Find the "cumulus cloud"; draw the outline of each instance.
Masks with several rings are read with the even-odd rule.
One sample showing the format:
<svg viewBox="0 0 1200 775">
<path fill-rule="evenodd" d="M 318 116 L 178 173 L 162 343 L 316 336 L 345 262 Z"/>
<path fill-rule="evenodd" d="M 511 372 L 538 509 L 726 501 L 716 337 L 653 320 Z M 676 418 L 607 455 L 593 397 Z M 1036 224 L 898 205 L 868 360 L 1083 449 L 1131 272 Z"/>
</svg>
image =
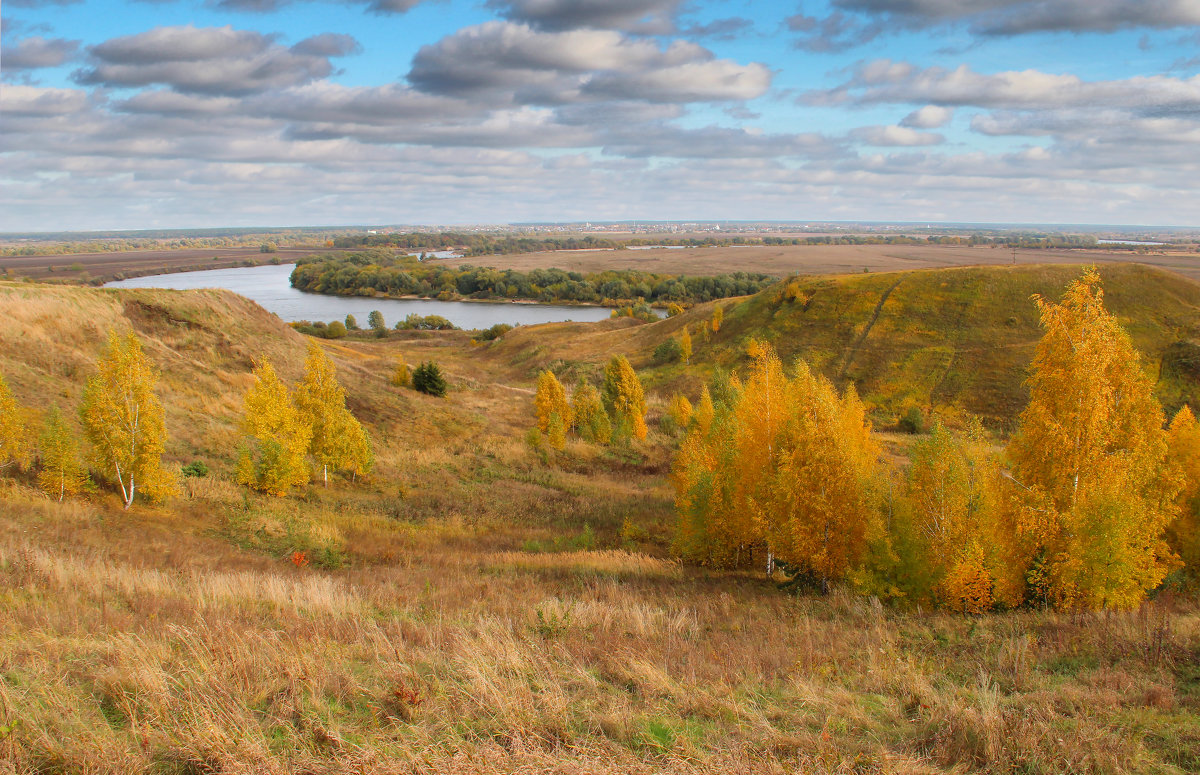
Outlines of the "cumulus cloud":
<svg viewBox="0 0 1200 775">
<path fill-rule="evenodd" d="M 418 51 L 407 79 L 425 92 L 531 104 L 553 105 L 600 98 L 619 98 L 671 102 L 746 100 L 761 96 L 770 85 L 771 75 L 765 66 L 716 59 L 710 51 L 694 43 L 676 40 L 663 49 L 654 40 L 630 38 L 616 31 L 588 29 L 549 32 L 507 22 L 490 22 L 462 30 Z"/>
<path fill-rule="evenodd" d="M 8 116 L 38 116 L 67 115 L 85 110 L 90 102 L 88 94 L 84 91 L 73 89 L 42 88 L 24 85 L 10 85 L 4 87 L 3 93 L 4 103 L 4 113 Z"/>
<path fill-rule="evenodd" d="M 742 17 L 729 17 L 714 20 L 710 22 L 701 24 L 697 23 L 688 25 L 680 29 L 681 34 L 695 38 L 709 38 L 726 41 L 736 39 L 753 28 L 753 22 L 749 19 Z"/>
<path fill-rule="evenodd" d="M 850 132 L 852 138 L 868 145 L 906 147 L 929 146 L 942 144 L 945 140 L 942 134 L 921 131 L 903 126 L 887 125 L 863 127 Z"/>
<path fill-rule="evenodd" d="M 73 74 L 77 84 L 115 87 L 138 87 L 152 85 L 167 85 L 181 92 L 192 93 L 238 95 L 294 86 L 327 77 L 334 71 L 328 57 L 348 53 L 344 48 L 346 41 L 318 36 L 289 49 L 275 42 L 271 36 L 248 30 L 235 30 L 231 26 L 200 28 L 189 26 L 159 27 L 140 34 L 115 38 L 88 49 L 91 64 Z M 342 48 L 338 54 L 305 53 L 303 46 L 309 47 Z"/>
<path fill-rule="evenodd" d="M 60 66 L 74 59 L 79 49 L 81 41 L 56 38 L 46 38 L 38 36 L 31 36 L 5 46 L 0 64 L 4 71 L 25 70 Z"/>
<path fill-rule="evenodd" d="M 900 121 L 900 126 L 915 129 L 934 129 L 944 127 L 953 117 L 954 109 L 936 105 L 928 105 L 910 113 Z"/>
<path fill-rule="evenodd" d="M 610 29 L 652 34 L 666 34 L 675 30 L 674 18 L 683 0 L 488 0 L 487 6 L 500 12 L 505 18 L 549 30 L 565 30 L 581 28 Z"/>
<path fill-rule="evenodd" d="M 959 25 L 978 36 L 1001 37 L 1041 32 L 1113 32 L 1130 29 L 1174 29 L 1200 24 L 1200 0 L 833 0 L 831 12 L 823 17 L 796 15 L 787 20 L 789 27 L 799 34 L 797 46 L 815 50 L 840 50 L 865 43 L 887 32 Z"/>
</svg>

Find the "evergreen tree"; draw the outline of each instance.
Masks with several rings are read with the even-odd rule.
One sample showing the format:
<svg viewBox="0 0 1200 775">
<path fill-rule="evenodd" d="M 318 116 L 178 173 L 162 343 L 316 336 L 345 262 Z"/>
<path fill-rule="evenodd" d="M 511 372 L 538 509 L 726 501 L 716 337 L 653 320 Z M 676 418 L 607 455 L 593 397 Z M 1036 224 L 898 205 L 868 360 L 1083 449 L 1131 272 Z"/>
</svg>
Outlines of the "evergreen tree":
<svg viewBox="0 0 1200 775">
<path fill-rule="evenodd" d="M 116 477 L 126 510 L 133 502 L 138 489 L 152 498 L 163 498 L 175 491 L 175 477 L 163 469 L 161 460 L 166 438 L 163 408 L 154 392 L 158 379 L 135 334 L 131 332 L 124 337 L 111 330 L 106 351 L 97 364 L 97 373 L 87 381 L 80 410 L 80 419 L 96 468 Z"/>
<path fill-rule="evenodd" d="M 285 385 L 278 377 L 270 362 L 264 359 L 254 370 L 255 381 L 245 396 L 242 430 L 253 438 L 253 448 L 242 452 L 235 472 L 237 481 L 259 491 L 281 497 L 287 495 L 293 487 L 306 485 L 310 477 L 305 458 L 312 434 L 312 428 L 297 410 Z"/>
<path fill-rule="evenodd" d="M 87 477 L 79 456 L 79 441 L 56 406 L 52 407 L 46 416 L 39 439 L 40 465 L 37 478 L 39 486 L 48 494 L 56 496 L 60 502 L 67 496 L 76 494 L 83 488 Z"/>
<path fill-rule="evenodd" d="M 412 375 L 413 386 L 417 391 L 438 397 L 444 397 L 448 388 L 446 381 L 439 367 L 435 362 L 429 361 L 417 366 Z"/>
</svg>

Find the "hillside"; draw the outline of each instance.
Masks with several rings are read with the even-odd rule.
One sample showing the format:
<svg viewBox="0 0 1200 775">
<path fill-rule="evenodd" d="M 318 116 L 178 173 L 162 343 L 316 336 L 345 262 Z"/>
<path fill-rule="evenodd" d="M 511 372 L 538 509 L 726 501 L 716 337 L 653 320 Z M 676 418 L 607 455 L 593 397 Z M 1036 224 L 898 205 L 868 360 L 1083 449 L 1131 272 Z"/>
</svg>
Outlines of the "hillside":
<svg viewBox="0 0 1200 775">
<path fill-rule="evenodd" d="M 731 369 L 745 362 L 745 345 L 752 336 L 771 342 L 786 361 L 800 356 L 841 385 L 853 381 L 863 398 L 875 407 L 877 420 L 886 424 L 909 406 L 951 408 L 977 415 L 994 427 L 1007 429 L 1028 399 L 1023 380 L 1041 332 L 1033 293 L 1056 299 L 1081 266 L 977 267 L 797 278 L 743 300 L 700 305 L 681 316 L 646 325 L 616 320 L 597 326 L 566 324 L 510 333 L 495 348 L 498 362 L 529 365 L 525 376 L 546 365 L 565 372 L 592 372 L 608 351 L 628 352 L 652 386 L 698 394 L 701 377 L 716 367 Z M 1199 399 L 1200 284 L 1173 273 L 1139 264 L 1102 265 L 1107 307 L 1122 321 L 1145 360 L 1145 367 L 1159 379 L 1159 397 L 1170 411 Z M 655 364 L 651 354 L 667 336 L 676 336 L 685 324 L 692 329 L 695 350 L 691 367 Z M 699 332 L 717 304 L 724 309 L 724 324 L 710 339 Z"/>
<path fill-rule="evenodd" d="M 612 351 L 627 352 L 644 365 L 663 338 L 708 315 L 707 308 L 649 325 L 627 319 L 515 329 L 495 344 L 475 345 L 466 332 L 425 332 L 322 343 L 338 366 L 350 405 L 373 437 L 379 465 L 369 480 L 315 486 L 288 498 L 259 497 L 228 480 L 240 436 L 236 426 L 253 359 L 268 355 L 288 381 L 299 376 L 307 340 L 246 300 L 224 292 L 116 291 L 0 283 L 0 368 L 23 405 L 73 409 L 109 329 L 136 330 L 161 373 L 172 464 L 203 458 L 215 474 L 186 481 L 179 497 L 125 511 L 107 490 L 61 504 L 39 493 L 24 474 L 0 477 L 0 772 L 279 773 L 763 773 L 1184 773 L 1200 767 L 1200 629 L 1194 603 L 1167 596 L 1137 612 L 1091 617 L 1027 610 L 971 617 L 895 609 L 840 591 L 826 598 L 787 594 L 757 572 L 687 568 L 668 556 L 673 515 L 666 469 L 676 440 L 654 430 L 646 443 L 601 448 L 573 439 L 561 453 L 534 448 L 523 439 L 533 419 L 531 386 L 538 367 L 594 374 Z M 738 361 L 740 344 L 760 318 L 777 341 L 803 341 L 805 312 L 767 294 L 728 306 L 727 325 L 700 352 L 699 371 Z M 855 276 L 820 285 L 808 311 L 843 305 L 847 338 L 878 288 Z M 444 400 L 394 388 L 387 379 L 401 352 L 409 363 L 437 360 L 453 387 Z M 643 372 L 663 387 L 700 381 L 673 365 Z M 1192 304 L 1162 296 L 1151 333 Z M 651 395 L 651 424 L 664 399 Z"/>
</svg>

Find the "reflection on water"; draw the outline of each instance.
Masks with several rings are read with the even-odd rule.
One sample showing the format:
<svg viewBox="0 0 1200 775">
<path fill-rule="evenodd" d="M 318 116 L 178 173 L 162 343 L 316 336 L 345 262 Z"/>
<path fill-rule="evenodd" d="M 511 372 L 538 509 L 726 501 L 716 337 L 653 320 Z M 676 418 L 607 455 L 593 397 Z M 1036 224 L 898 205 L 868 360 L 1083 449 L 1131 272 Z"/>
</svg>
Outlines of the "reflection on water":
<svg viewBox="0 0 1200 775">
<path fill-rule="evenodd" d="M 408 300 L 330 296 L 305 293 L 291 287 L 289 279 L 294 264 L 283 264 L 158 275 L 111 282 L 104 287 L 123 288 L 160 288 L 177 289 L 220 288 L 232 291 L 250 299 L 289 322 L 298 320 L 325 321 L 341 320 L 351 313 L 363 327 L 371 310 L 381 311 L 389 327 L 411 314 L 443 316 L 463 329 L 483 329 L 498 323 L 527 325 L 563 321 L 594 321 L 609 318 L 610 308 L 559 305 L 492 302 L 446 302 L 426 299 Z"/>
</svg>

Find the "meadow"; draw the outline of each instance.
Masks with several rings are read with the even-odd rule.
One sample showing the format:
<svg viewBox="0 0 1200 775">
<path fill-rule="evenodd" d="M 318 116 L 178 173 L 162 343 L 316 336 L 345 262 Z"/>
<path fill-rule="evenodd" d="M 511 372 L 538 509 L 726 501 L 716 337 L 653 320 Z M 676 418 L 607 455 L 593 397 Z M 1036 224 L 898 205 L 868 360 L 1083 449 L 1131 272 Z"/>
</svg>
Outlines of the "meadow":
<svg viewBox="0 0 1200 775">
<path fill-rule="evenodd" d="M 754 569 L 715 570 L 684 565 L 671 552 L 674 513 L 667 475 L 677 438 L 658 429 L 672 391 L 693 393 L 714 369 L 742 367 L 745 338 L 758 335 L 860 382 L 889 455 L 902 461 L 913 437 L 888 430 L 908 405 L 935 406 L 949 415 L 1022 402 L 1021 354 L 1036 337 L 1036 317 L 1017 306 L 1033 291 L 1058 289 L 1074 268 L 996 269 L 804 279 L 723 304 L 726 325 L 698 343 L 692 366 L 655 361 L 655 346 L 712 313 L 712 303 L 653 324 L 628 319 L 519 328 L 490 343 L 474 343 L 469 332 L 399 332 L 322 342 L 347 390 L 348 405 L 375 439 L 376 469 L 366 482 L 335 481 L 280 500 L 232 484 L 240 409 L 253 360 L 268 355 L 285 380 L 300 376 L 307 339 L 243 299 L 221 291 L 109 290 L 1 282 L 0 370 L 22 404 L 75 406 L 109 329 L 136 331 L 160 373 L 171 464 L 205 461 L 211 474 L 185 480 L 179 497 L 125 511 L 109 489 L 63 504 L 41 495 L 22 473 L 0 479 L 0 772 L 575 772 L 1183 773 L 1200 769 L 1200 607 L 1188 593 L 1162 593 L 1136 611 L 1099 614 L 1025 610 L 968 617 L 881 602 L 840 590 L 824 596 L 786 591 Z M 613 352 L 628 354 L 648 387 L 650 434 L 646 440 L 602 448 L 572 438 L 561 452 L 527 443 L 538 372 L 596 376 Z M 1113 308 L 1154 363 L 1167 363 L 1200 325 L 1200 293 L 1191 282 L 1140 267 L 1114 267 L 1106 277 Z M 411 364 L 435 359 L 452 384 L 444 400 L 393 386 L 388 379 L 399 355 Z M 930 390 L 913 355 L 941 347 L 980 381 L 943 379 Z M 1182 367 L 1164 370 L 1159 395 L 1181 401 L 1191 379 Z M 964 317 L 962 310 L 983 299 L 985 314 Z"/>
</svg>

